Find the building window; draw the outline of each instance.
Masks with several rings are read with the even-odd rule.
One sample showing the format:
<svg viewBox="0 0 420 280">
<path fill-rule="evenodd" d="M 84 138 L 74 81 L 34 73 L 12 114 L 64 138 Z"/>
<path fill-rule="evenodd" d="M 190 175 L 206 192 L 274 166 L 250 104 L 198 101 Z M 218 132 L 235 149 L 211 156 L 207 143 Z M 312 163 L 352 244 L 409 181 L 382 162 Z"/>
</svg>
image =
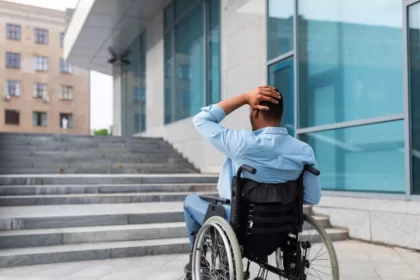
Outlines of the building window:
<svg viewBox="0 0 420 280">
<path fill-rule="evenodd" d="M 48 57 L 40 56 L 35 56 L 33 61 L 34 65 L 33 66 L 35 71 L 48 71 Z"/>
<path fill-rule="evenodd" d="M 6 68 L 13 68 L 20 69 L 21 57 L 20 53 L 6 52 Z"/>
<path fill-rule="evenodd" d="M 20 96 L 21 92 L 21 90 L 20 81 L 12 80 L 6 80 L 5 83 L 5 93 L 9 96 Z"/>
<path fill-rule="evenodd" d="M 60 34 L 60 47 L 62 48 L 64 45 L 64 40 L 65 34 L 66 33 L 62 32 Z"/>
<path fill-rule="evenodd" d="M 35 83 L 33 87 L 33 97 L 36 98 L 43 98 L 47 96 L 48 94 L 48 88 L 47 84 L 39 83 Z"/>
<path fill-rule="evenodd" d="M 67 121 L 67 127 L 69 128 L 73 128 L 73 115 L 68 113 L 60 113 L 59 118 L 59 122 L 60 128 L 63 128 L 63 122 Z"/>
<path fill-rule="evenodd" d="M 304 128 L 365 119 L 399 114 L 403 114 L 403 32 L 402 7 L 400 1 L 388 0 L 379 1 L 378 5 L 370 4 L 362 7 L 352 0 L 326 0 L 321 10 L 312 0 L 299 0 L 299 7 L 298 26 L 305 26 L 299 32 L 299 94 L 299 127 Z M 388 11 L 386 22 L 382 16 L 369 13 L 372 9 L 384 9 Z"/>
<path fill-rule="evenodd" d="M 69 73 L 69 74 L 73 73 L 73 69 L 71 64 L 67 63 L 64 59 L 61 59 L 60 62 L 60 72 L 63 73 Z"/>
<path fill-rule="evenodd" d="M 268 21 L 267 25 L 268 29 L 268 60 L 275 58 L 279 56 L 287 53 L 293 50 L 293 44 L 294 46 L 293 38 L 294 30 L 293 26 L 295 9 L 295 0 L 268 0 Z"/>
<path fill-rule="evenodd" d="M 19 125 L 20 121 L 20 111 L 16 110 L 5 110 L 5 124 L 10 125 Z"/>
<path fill-rule="evenodd" d="M 71 86 L 65 85 L 61 85 L 60 88 L 60 99 L 63 100 L 72 100 L 73 98 L 73 87 Z"/>
<path fill-rule="evenodd" d="M 35 33 L 34 35 L 35 39 L 35 43 L 40 44 L 48 44 L 49 36 L 49 31 L 46 29 L 35 28 L 34 33 Z"/>
<path fill-rule="evenodd" d="M 122 119 L 123 117 L 122 135 L 127 136 L 131 136 L 145 130 L 146 126 L 146 88 L 146 33 L 144 32 L 138 36 L 128 48 L 132 51 L 126 58 L 131 62 L 129 65 L 125 65 L 123 69 L 122 82 L 122 107 L 123 112 Z"/>
<path fill-rule="evenodd" d="M 165 9 L 164 16 L 164 31 L 165 91 L 169 89 L 169 93 L 165 95 L 165 108 L 165 123 L 177 121 L 196 114 L 204 105 L 218 102 L 220 98 L 220 0 L 214 0 L 186 1 L 176 0 Z M 188 91 L 191 95 L 187 104 L 182 94 Z M 166 112 L 170 112 L 169 118 Z"/>
<path fill-rule="evenodd" d="M 47 127 L 47 113 L 45 112 L 33 112 L 33 126 Z"/>
<path fill-rule="evenodd" d="M 192 78 L 191 68 L 190 65 L 178 65 L 178 79 L 183 80 L 191 80 Z"/>
<path fill-rule="evenodd" d="M 12 40 L 21 40 L 21 27 L 20 25 L 12 24 L 7 24 L 6 27 L 6 33 L 7 39 Z"/>
<path fill-rule="evenodd" d="M 146 89 L 143 87 L 139 87 L 135 86 L 134 88 L 133 86 L 133 101 L 136 102 L 145 102 L 146 100 Z"/>
</svg>

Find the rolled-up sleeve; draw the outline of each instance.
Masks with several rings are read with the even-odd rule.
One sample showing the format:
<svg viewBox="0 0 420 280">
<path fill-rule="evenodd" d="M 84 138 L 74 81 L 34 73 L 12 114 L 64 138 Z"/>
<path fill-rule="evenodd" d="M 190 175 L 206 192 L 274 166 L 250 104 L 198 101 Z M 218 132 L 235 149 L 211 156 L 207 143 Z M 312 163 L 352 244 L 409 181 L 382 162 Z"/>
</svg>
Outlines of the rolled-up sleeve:
<svg viewBox="0 0 420 280">
<path fill-rule="evenodd" d="M 193 119 L 193 123 L 199 133 L 221 152 L 231 159 L 235 159 L 240 153 L 246 141 L 246 131 L 242 131 L 234 130 L 223 127 L 220 123 L 225 117 L 226 115 L 222 108 L 216 104 L 202 108 L 201 112 L 196 115 Z"/>
</svg>

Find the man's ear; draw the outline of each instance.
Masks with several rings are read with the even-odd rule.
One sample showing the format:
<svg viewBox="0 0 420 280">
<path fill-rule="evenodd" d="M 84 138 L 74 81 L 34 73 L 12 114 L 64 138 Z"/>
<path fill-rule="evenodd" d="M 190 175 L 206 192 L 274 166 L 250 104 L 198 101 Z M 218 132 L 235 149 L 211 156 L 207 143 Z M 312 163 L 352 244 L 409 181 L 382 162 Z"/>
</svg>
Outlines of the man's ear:
<svg viewBox="0 0 420 280">
<path fill-rule="evenodd" d="M 254 110 L 254 117 L 257 118 L 259 116 L 260 112 L 260 110 Z"/>
</svg>

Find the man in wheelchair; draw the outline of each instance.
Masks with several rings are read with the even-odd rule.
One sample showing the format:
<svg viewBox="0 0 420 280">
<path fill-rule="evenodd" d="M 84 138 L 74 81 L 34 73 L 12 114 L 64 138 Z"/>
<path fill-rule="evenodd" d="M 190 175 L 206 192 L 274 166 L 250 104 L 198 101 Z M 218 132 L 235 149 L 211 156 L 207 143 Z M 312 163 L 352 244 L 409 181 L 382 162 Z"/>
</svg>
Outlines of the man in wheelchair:
<svg viewBox="0 0 420 280">
<path fill-rule="evenodd" d="M 317 176 L 309 172 L 304 172 L 305 167 L 316 166 L 316 162 L 313 150 L 310 146 L 289 135 L 286 128 L 280 126 L 283 112 L 283 99 L 281 93 L 275 88 L 268 86 L 262 86 L 245 93 L 202 109 L 202 111 L 194 117 L 193 122 L 198 132 L 220 151 L 227 156 L 220 174 L 217 186 L 220 199 L 214 201 L 210 198 L 201 198 L 199 194 L 194 193 L 185 198 L 184 213 L 190 243 L 192 249 L 196 241 L 196 236 L 207 219 L 214 215 L 222 216 L 233 225 L 240 243 L 247 244 L 246 252 L 252 252 L 254 257 L 265 260 L 268 254 L 273 253 L 273 246 L 262 246 L 266 244 L 280 243 L 274 245 L 278 248 L 281 242 L 275 225 L 269 226 L 263 232 L 272 234 L 265 234 L 262 241 L 257 235 L 245 236 L 237 233 L 233 220 L 237 225 L 249 222 L 245 214 L 240 217 L 231 217 L 230 201 L 234 208 L 235 197 L 232 197 L 232 186 L 241 180 L 242 185 L 237 198 L 248 203 L 235 204 L 238 209 L 234 209 L 231 213 L 239 213 L 239 208 L 248 211 L 251 203 L 285 205 L 296 205 L 299 177 L 305 187 L 302 194 L 303 204 L 318 204 L 321 196 L 320 184 Z M 249 117 L 253 131 L 233 130 L 223 127 L 220 123 L 226 116 L 247 103 L 249 106 Z M 190 278 L 192 269 L 192 253 L 189 261 L 184 270 Z M 243 181 L 239 178 L 232 182 L 236 172 L 240 175 L 243 170 L 247 171 L 242 174 Z M 208 207 L 222 202 L 223 207 Z M 266 222 L 271 223 L 274 218 L 266 218 Z M 212 209 L 218 213 L 209 213 Z M 226 279 L 217 277 L 213 279 Z"/>
</svg>

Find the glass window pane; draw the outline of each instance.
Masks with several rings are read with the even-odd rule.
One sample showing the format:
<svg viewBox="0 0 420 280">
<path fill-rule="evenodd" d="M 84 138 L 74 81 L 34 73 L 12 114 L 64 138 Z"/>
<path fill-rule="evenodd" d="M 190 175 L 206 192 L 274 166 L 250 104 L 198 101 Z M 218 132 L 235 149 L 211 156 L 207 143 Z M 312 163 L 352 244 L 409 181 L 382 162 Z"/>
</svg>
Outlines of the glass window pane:
<svg viewBox="0 0 420 280">
<path fill-rule="evenodd" d="M 145 93 L 146 85 L 146 79 L 144 70 L 145 68 L 146 58 L 144 53 L 145 49 L 141 44 L 145 44 L 145 32 L 134 41 L 130 47 L 131 52 L 126 59 L 132 63 L 124 66 L 123 77 L 123 95 L 122 99 L 123 107 L 123 121 L 122 134 L 125 136 L 131 136 L 145 130 L 145 126 L 139 124 L 145 123 L 145 119 L 146 107 L 146 97 Z M 144 95 L 141 93 L 143 88 Z"/>
<path fill-rule="evenodd" d="M 300 127 L 308 127 L 389 115 L 403 113 L 403 83 L 402 8 L 401 1 L 389 0 L 321 0 L 317 1 L 309 0 L 300 0 L 298 8 L 299 12 L 299 94 L 300 105 L 299 122 Z"/>
<path fill-rule="evenodd" d="M 283 99 L 284 109 L 282 118 L 281 122 L 281 126 L 286 127 L 290 135 L 294 136 L 295 133 L 294 128 L 294 96 L 293 61 L 293 57 L 286 60 L 273 65 L 269 67 L 269 84 L 277 88 L 282 93 Z"/>
<path fill-rule="evenodd" d="M 204 51 L 203 23 L 202 2 L 178 22 L 174 31 L 175 41 L 175 69 L 182 72 L 181 77 L 178 73 L 175 77 L 175 92 L 172 93 L 174 97 L 173 102 L 175 107 L 173 110 L 173 120 L 178 120 L 189 117 L 199 112 L 204 103 L 204 64 L 205 60 Z M 187 97 L 183 96 L 183 92 L 187 92 L 191 93 Z M 187 98 L 189 101 L 185 102 Z"/>
<path fill-rule="evenodd" d="M 268 3 L 268 58 L 269 60 L 279 56 L 293 50 L 293 21 L 295 6 L 295 0 L 269 0 Z"/>
<path fill-rule="evenodd" d="M 164 30 L 165 30 L 171 26 L 173 26 L 172 25 L 174 21 L 174 5 L 172 1 L 167 7 L 164 12 Z"/>
<path fill-rule="evenodd" d="M 166 124 L 172 122 L 172 103 L 173 105 L 172 99 L 173 95 L 172 94 L 173 81 L 172 74 L 174 62 L 172 32 L 167 32 L 164 36 L 164 60 L 165 58 L 164 72 L 165 80 L 164 85 L 165 89 L 164 94 L 164 123 Z"/>
<path fill-rule="evenodd" d="M 175 5 L 175 20 L 179 20 L 181 17 L 185 15 L 185 14 L 188 10 L 189 9 L 199 1 L 195 0 L 176 0 L 174 1 Z M 200 4 L 201 8 L 203 7 Z"/>
<path fill-rule="evenodd" d="M 309 144 L 314 150 L 321 173 L 321 185 L 324 190 L 347 191 L 359 191 L 393 193 L 405 193 L 404 158 L 404 121 L 396 121 L 394 122 L 382 123 L 363 126 L 318 132 L 301 135 L 301 139 Z"/>
<path fill-rule="evenodd" d="M 420 97 L 418 93 L 420 92 L 420 81 L 418 77 L 420 77 L 420 3 L 409 6 L 408 13 L 408 39 L 409 61 L 409 80 L 411 109 L 410 112 L 411 123 L 412 167 L 413 194 L 420 194 L 420 111 L 417 109 L 420 105 Z"/>
<path fill-rule="evenodd" d="M 206 8 L 207 14 L 207 37 L 208 35 L 207 44 L 207 105 L 213 104 L 219 102 L 221 98 L 220 91 L 221 91 L 220 68 L 221 55 L 220 46 L 220 1 L 206 1 L 207 9 Z"/>
</svg>

